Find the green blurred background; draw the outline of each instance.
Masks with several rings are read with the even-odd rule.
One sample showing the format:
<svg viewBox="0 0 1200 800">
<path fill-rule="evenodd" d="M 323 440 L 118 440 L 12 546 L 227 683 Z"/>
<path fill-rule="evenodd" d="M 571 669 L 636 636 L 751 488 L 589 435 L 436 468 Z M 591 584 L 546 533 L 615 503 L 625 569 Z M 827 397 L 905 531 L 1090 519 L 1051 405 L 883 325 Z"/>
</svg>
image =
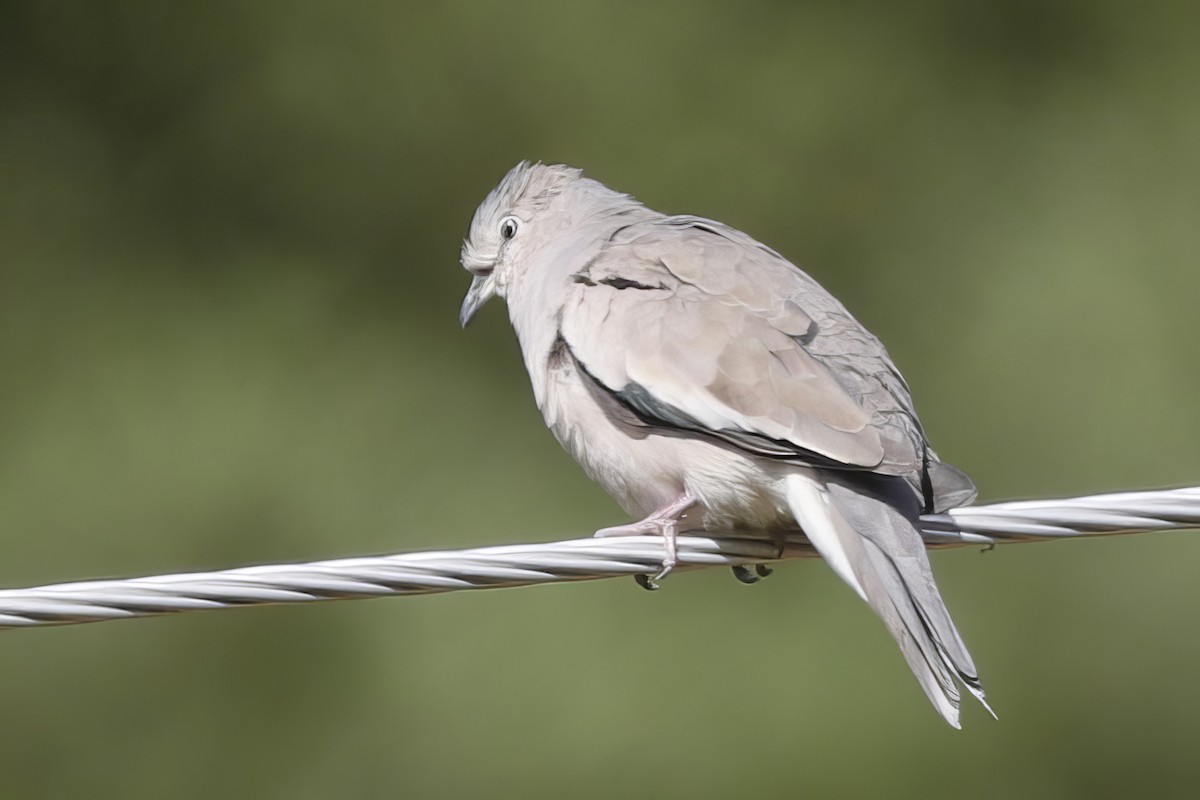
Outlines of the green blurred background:
<svg viewBox="0 0 1200 800">
<path fill-rule="evenodd" d="M 808 268 L 886 342 L 911 382 L 934 444 L 978 481 L 985 500 L 1200 483 L 1196 301 L 1200 294 L 1200 14 L 1192 3 L 904 3 L 3 3 L 0 16 L 0 586 L 314 558 L 569 538 L 623 518 L 544 432 L 500 304 L 464 334 L 455 317 L 468 278 L 457 266 L 458 246 L 476 203 L 519 158 L 565 161 L 663 211 L 699 213 L 738 225 Z M 3 634 L 0 638 L 0 794 L 3 798 L 849 796 L 1068 797 L 1193 796 L 1200 777 L 1200 533 L 937 554 L 934 567 L 1001 719 L 968 704 L 962 734 L 937 719 L 880 624 L 819 562 L 790 564 L 751 590 L 721 571 L 680 576 L 654 596 L 626 581 L 300 608 L 274 608 Z"/>
</svg>

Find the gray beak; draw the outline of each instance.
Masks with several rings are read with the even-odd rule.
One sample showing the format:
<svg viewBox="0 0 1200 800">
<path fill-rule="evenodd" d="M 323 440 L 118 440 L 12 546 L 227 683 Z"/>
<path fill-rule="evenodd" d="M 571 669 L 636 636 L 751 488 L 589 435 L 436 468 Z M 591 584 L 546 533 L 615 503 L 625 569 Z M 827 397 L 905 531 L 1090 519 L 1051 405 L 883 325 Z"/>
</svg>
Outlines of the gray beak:
<svg viewBox="0 0 1200 800">
<path fill-rule="evenodd" d="M 461 306 L 460 315 L 460 324 L 465 328 L 482 305 L 495 295 L 495 282 L 493 272 L 486 275 L 476 275 L 473 280 Z"/>
</svg>

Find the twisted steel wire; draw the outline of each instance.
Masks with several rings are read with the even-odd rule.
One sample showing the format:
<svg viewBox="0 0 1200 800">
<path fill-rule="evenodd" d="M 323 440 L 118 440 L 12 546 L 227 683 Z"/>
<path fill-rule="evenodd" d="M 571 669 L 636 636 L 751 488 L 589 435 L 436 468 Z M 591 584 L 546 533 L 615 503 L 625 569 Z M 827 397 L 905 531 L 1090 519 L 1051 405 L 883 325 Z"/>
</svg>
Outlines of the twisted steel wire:
<svg viewBox="0 0 1200 800">
<path fill-rule="evenodd" d="M 247 606 L 432 593 L 655 574 L 660 570 L 664 551 L 659 537 L 637 536 L 489 547 L 451 551 L 419 552 L 291 564 L 256 566 L 212 572 L 173 574 L 141 578 L 64 583 L 24 589 L 0 590 L 0 630 Z M 1200 528 L 1200 486 L 1170 490 L 1118 493 L 1064 499 L 1009 502 L 963 508 L 921 518 L 922 532 L 930 548 L 1062 539 L 1089 536 Z M 811 545 L 799 534 L 783 541 L 741 536 L 681 536 L 678 540 L 678 570 L 718 566 L 734 567 L 817 555 Z"/>
</svg>

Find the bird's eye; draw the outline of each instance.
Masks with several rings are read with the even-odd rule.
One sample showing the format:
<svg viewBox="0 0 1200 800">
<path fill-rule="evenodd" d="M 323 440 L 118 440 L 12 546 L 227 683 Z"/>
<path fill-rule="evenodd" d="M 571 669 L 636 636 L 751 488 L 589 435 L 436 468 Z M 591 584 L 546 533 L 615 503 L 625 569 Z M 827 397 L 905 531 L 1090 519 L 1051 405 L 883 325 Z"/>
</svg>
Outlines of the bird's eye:
<svg viewBox="0 0 1200 800">
<path fill-rule="evenodd" d="M 508 240 L 513 238 L 517 231 L 519 224 L 519 220 L 511 215 L 502 219 L 500 223 L 500 233 L 503 239 Z"/>
</svg>

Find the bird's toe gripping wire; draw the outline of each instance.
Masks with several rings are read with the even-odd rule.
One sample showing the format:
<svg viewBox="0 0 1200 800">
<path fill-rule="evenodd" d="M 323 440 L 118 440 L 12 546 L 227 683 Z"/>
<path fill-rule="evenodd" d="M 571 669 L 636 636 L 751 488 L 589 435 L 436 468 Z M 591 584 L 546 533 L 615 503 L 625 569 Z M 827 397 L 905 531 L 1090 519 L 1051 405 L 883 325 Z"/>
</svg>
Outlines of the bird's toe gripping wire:
<svg viewBox="0 0 1200 800">
<path fill-rule="evenodd" d="M 660 570 L 655 575 L 639 574 L 634 576 L 638 584 L 648 590 L 657 590 L 661 580 L 671 573 L 678 563 L 677 540 L 680 520 L 687 511 L 697 504 L 697 498 L 687 493 L 683 493 L 666 505 L 639 522 L 601 529 L 595 532 L 595 537 L 633 536 L 656 535 L 662 537 L 665 551 Z"/>
</svg>

